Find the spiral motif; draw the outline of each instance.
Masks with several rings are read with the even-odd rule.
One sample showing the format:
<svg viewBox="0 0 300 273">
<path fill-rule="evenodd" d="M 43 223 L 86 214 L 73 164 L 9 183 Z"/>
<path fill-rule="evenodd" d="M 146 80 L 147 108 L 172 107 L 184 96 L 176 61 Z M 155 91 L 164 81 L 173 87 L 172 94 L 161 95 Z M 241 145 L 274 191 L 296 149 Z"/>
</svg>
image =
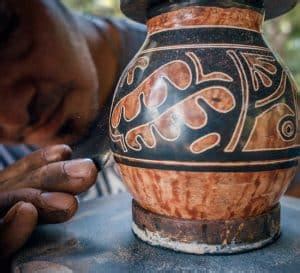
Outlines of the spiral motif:
<svg viewBox="0 0 300 273">
<path fill-rule="evenodd" d="M 296 134 L 296 126 L 295 122 L 294 117 L 290 116 L 284 116 L 286 117 L 282 118 L 278 124 L 278 130 L 283 140 L 288 141 L 292 140 L 295 138 Z"/>
</svg>

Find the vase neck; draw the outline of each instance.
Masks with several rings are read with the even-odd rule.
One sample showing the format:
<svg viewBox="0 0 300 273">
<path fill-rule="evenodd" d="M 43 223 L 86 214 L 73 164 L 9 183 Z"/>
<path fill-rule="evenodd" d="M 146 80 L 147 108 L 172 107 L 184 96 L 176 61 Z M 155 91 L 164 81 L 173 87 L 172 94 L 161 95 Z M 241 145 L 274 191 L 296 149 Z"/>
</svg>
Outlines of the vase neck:
<svg viewBox="0 0 300 273">
<path fill-rule="evenodd" d="M 152 17 L 147 21 L 148 31 L 151 35 L 156 32 L 164 30 L 185 27 L 205 26 L 228 27 L 232 27 L 245 29 L 254 31 L 261 32 L 262 26 L 264 19 L 264 10 L 258 6 L 254 7 L 230 6 L 226 7 L 222 6 L 204 6 L 196 4 L 195 5 L 181 6 L 177 5 L 176 9 L 164 9 L 164 12 Z"/>
</svg>

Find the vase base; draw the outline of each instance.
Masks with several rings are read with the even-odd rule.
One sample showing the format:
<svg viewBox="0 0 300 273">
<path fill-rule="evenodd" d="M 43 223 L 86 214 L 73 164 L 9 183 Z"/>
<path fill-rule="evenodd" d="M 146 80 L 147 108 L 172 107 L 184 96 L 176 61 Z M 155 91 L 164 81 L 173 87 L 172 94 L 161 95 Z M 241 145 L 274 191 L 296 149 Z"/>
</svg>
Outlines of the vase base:
<svg viewBox="0 0 300 273">
<path fill-rule="evenodd" d="M 182 252 L 201 255 L 202 254 L 231 254 L 243 252 L 261 248 L 276 241 L 280 235 L 280 206 L 279 204 L 269 211 L 264 214 L 244 219 L 220 220 L 190 220 L 174 218 L 159 215 L 144 209 L 137 202 L 133 200 L 132 208 L 133 212 L 133 218 L 132 229 L 135 235 L 140 239 L 152 245 L 166 248 Z"/>
</svg>

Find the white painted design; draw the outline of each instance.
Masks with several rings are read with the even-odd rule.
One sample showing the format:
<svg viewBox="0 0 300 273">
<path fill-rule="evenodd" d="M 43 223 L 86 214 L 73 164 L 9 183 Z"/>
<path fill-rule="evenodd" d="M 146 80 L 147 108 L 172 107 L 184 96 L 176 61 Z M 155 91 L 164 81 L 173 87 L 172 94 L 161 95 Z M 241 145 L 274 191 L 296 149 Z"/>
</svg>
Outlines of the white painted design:
<svg viewBox="0 0 300 273">
<path fill-rule="evenodd" d="M 249 53 L 243 52 L 245 53 L 241 53 L 241 54 L 245 61 L 249 69 L 251 76 L 253 86 L 255 91 L 258 91 L 260 88 L 258 78 L 261 80 L 262 84 L 266 87 L 271 87 L 273 83 L 268 74 L 274 75 L 277 73 L 277 69 L 275 65 L 271 63 L 277 61 L 271 56 L 264 55 L 258 54 Z M 254 61 L 249 61 L 254 58 Z"/>
<path fill-rule="evenodd" d="M 251 31 L 256 33 L 260 33 L 262 32 L 249 28 L 241 27 L 237 26 L 225 25 L 196 25 L 193 26 L 183 26 L 166 28 L 159 30 L 151 32 L 149 36 L 150 37 L 156 34 L 161 33 L 168 31 L 183 30 L 195 29 L 206 28 L 220 28 L 233 29 Z"/>
<path fill-rule="evenodd" d="M 270 49 L 265 47 L 255 46 L 246 45 L 238 44 L 217 43 L 213 44 L 184 44 L 176 45 L 164 46 L 146 49 L 141 52 L 143 54 L 155 52 L 160 51 L 172 50 L 191 49 L 207 49 L 216 48 L 235 49 L 258 50 L 267 52 L 271 53 Z"/>
<path fill-rule="evenodd" d="M 247 116 L 247 114 L 249 103 L 249 89 L 247 77 L 243 66 L 236 52 L 232 50 L 228 50 L 227 53 L 233 61 L 238 71 L 240 77 L 241 83 L 242 99 L 242 103 L 240 115 L 235 129 L 233 133 L 232 137 L 229 143 L 226 147 L 224 151 L 225 152 L 234 152 L 239 141 L 242 133 Z"/>
<path fill-rule="evenodd" d="M 143 50 L 149 39 L 149 34 L 147 34 L 147 35 L 142 46 L 141 47 L 130 62 L 127 65 L 123 71 L 116 86 L 113 97 L 113 100 L 112 100 L 114 103 L 117 94 L 117 90 L 121 87 L 122 87 L 126 78 L 126 74 L 129 68 L 130 68 L 141 53 Z M 113 143 L 118 143 L 120 144 L 123 151 L 126 152 L 127 152 L 127 148 L 124 143 L 124 136 L 121 134 L 116 134 L 112 133 L 112 127 L 108 125 L 109 129 L 109 134 L 110 138 Z M 109 122 L 111 126 L 111 121 L 113 109 L 112 107 L 110 108 L 109 121 Z"/>
<path fill-rule="evenodd" d="M 267 113 L 271 111 L 278 106 L 284 106 L 290 113 L 291 114 L 286 114 L 289 116 L 295 116 L 295 113 L 287 104 L 283 103 L 278 103 L 271 106 L 271 107 L 256 117 L 255 122 L 252 128 L 251 132 L 245 145 L 243 149 L 243 152 L 247 152 L 270 151 L 276 151 L 285 150 L 289 148 L 292 148 L 299 147 L 299 145 L 295 143 L 295 144 L 284 146 L 286 147 L 282 147 L 276 148 L 277 147 L 265 148 L 259 148 L 251 149 L 247 148 L 247 147 L 251 141 L 254 134 L 256 130 L 256 128 L 259 118 L 263 116 Z M 276 130 L 279 136 L 281 135 L 278 128 L 278 124 L 279 124 L 281 119 L 277 122 L 276 129 Z M 284 118 L 286 115 L 281 117 Z M 289 142 L 293 140 L 288 141 Z"/>
<path fill-rule="evenodd" d="M 194 65 L 196 72 L 196 80 L 195 84 L 199 84 L 213 80 L 218 80 L 227 82 L 231 82 L 234 80 L 229 75 L 222 72 L 212 72 L 208 74 L 205 74 L 203 70 L 203 67 L 201 61 L 197 55 L 195 53 L 191 52 L 187 52 L 186 54 L 192 61 Z"/>
<path fill-rule="evenodd" d="M 171 82 L 173 86 L 179 90 L 185 90 L 191 85 L 192 81 L 192 73 L 190 68 L 186 62 L 180 60 L 176 60 L 165 64 L 160 67 L 151 73 L 147 78 L 143 80 L 139 86 L 125 96 L 115 105 L 114 110 L 111 115 L 113 115 L 116 108 L 126 100 L 126 98 L 133 94 L 139 90 L 140 86 L 143 86 L 149 79 L 157 74 L 165 68 L 165 67 L 170 66 L 173 64 L 182 64 L 186 67 L 189 72 L 189 77 L 190 79 L 188 83 L 183 87 L 181 87 L 177 85 L 166 75 L 165 74 L 161 76 L 160 77 L 157 81 L 157 83 L 164 85 L 165 95 L 164 94 L 164 99 L 157 105 L 155 105 L 155 109 L 156 108 L 162 105 L 165 101 L 167 97 L 167 85 L 164 79 L 166 79 L 170 82 Z M 115 125 L 111 123 L 112 128 L 116 129 L 118 126 L 120 122 L 123 112 L 123 117 L 126 122 L 129 122 L 133 120 L 140 114 L 141 109 L 141 105 L 140 102 L 137 106 L 138 108 L 135 115 L 131 118 L 127 119 L 125 113 L 126 109 L 123 104 L 120 111 L 120 115 L 118 117 L 118 121 Z M 145 101 L 145 94 L 142 90 L 138 95 L 140 98 L 143 94 L 143 100 L 142 100 L 145 106 L 147 107 L 147 103 Z M 153 86 L 149 92 L 156 92 L 154 91 L 160 88 L 155 88 L 155 86 Z"/>
<path fill-rule="evenodd" d="M 131 85 L 133 83 L 135 76 L 135 72 L 137 68 L 142 69 L 140 70 L 145 70 L 148 66 L 150 61 L 148 56 L 141 56 L 143 57 L 139 57 L 135 63 L 131 68 L 129 68 L 127 75 L 127 85 Z"/>
<path fill-rule="evenodd" d="M 269 104 L 274 101 L 281 97 L 285 92 L 286 88 L 287 75 L 286 74 L 284 71 L 282 71 L 281 80 L 279 85 L 275 92 L 274 92 L 270 95 L 265 98 L 260 100 L 255 103 L 255 107 L 257 108 L 262 107 L 268 104 Z"/>
<path fill-rule="evenodd" d="M 234 152 L 238 144 L 246 121 L 249 104 L 249 90 L 247 77 L 242 63 L 236 52 L 231 49 L 252 49 L 270 53 L 269 49 L 263 47 L 234 44 L 192 44 L 190 45 L 178 45 L 142 50 L 138 53 L 149 53 L 164 50 L 168 50 L 208 48 L 228 48 L 227 53 L 233 61 L 238 70 L 239 75 L 242 83 L 242 104 L 240 116 L 230 141 L 224 150 L 226 152 Z M 176 126 L 175 120 L 180 118 L 180 111 L 174 111 L 174 113 L 170 113 L 169 119 L 174 121 L 174 130 L 177 130 L 177 133 L 167 137 L 161 132 L 153 120 L 147 124 L 142 125 L 132 129 L 125 136 L 122 134 L 118 134 L 118 130 L 111 132 L 112 128 L 117 129 L 121 118 L 121 114 L 117 126 L 110 126 L 110 135 L 113 142 L 119 142 L 124 152 L 128 152 L 127 147 L 139 152 L 142 148 L 140 141 L 148 148 L 155 148 L 156 142 L 154 131 L 163 139 L 167 141 L 174 141 L 179 138 L 181 132 L 179 126 Z M 243 52 L 242 55 L 251 73 L 251 78 L 254 90 L 259 91 L 259 78 L 265 87 L 269 87 L 274 83 L 269 76 L 277 73 L 277 67 L 273 64 L 276 60 L 271 56 Z M 193 52 L 187 52 L 186 54 L 194 64 L 196 73 L 196 85 L 210 80 L 218 76 L 220 77 L 215 80 L 221 80 L 229 82 L 234 81 L 231 77 L 221 72 L 216 72 L 205 74 L 204 73 L 200 58 Z M 256 102 L 255 107 L 257 108 L 265 106 L 283 96 L 285 91 L 288 77 L 283 70 L 280 84 L 276 91 L 269 96 Z M 140 147 L 133 147 L 128 144 L 128 134 L 134 130 L 147 125 L 149 126 L 150 137 L 155 141 L 150 145 L 144 140 L 140 134 L 136 136 L 136 143 Z M 274 105 L 256 118 L 255 123 L 246 144 L 244 146 L 243 152 L 280 150 L 284 151 L 290 148 L 299 148 L 299 145 L 295 144 L 280 148 L 272 148 L 248 150 L 246 148 L 253 134 L 259 117 L 274 107 Z M 291 122 L 283 125 L 287 128 L 288 132 L 281 131 L 279 127 L 279 123 L 282 119 L 277 124 L 276 129 L 283 141 L 287 141 L 281 135 L 288 137 L 297 129 Z M 207 125 L 207 114 L 198 104 L 199 110 L 203 112 L 204 118 L 203 125 L 194 127 L 190 124 L 185 124 L 192 129 L 200 129 Z M 129 122 L 136 118 L 142 109 L 139 104 L 139 108 L 134 117 L 127 119 L 124 113 L 124 107 L 121 111 L 125 121 Z M 202 97 L 201 99 L 205 100 L 214 110 L 222 112 Z M 173 62 L 181 62 L 188 66 L 190 75 L 192 75 L 190 68 L 184 61 L 177 60 Z M 167 111 L 154 120 L 156 120 L 168 113 L 171 108 Z M 257 58 L 256 64 L 252 59 L 250 63 L 248 58 Z M 163 76 L 161 79 L 171 81 L 168 77 Z M 145 105 L 145 96 L 141 91 L 140 97 L 143 94 L 143 102 Z M 174 84 L 174 86 L 180 90 L 185 90 Z M 287 105 L 296 117 L 297 114 Z M 167 92 L 164 100 L 160 105 L 164 103 L 167 97 Z M 234 106 L 231 110 L 236 107 L 234 99 Z M 123 99 L 132 93 L 128 93 Z M 286 160 L 280 160 L 280 162 L 286 162 Z M 215 165 L 212 161 L 209 165 Z M 150 76 L 157 72 L 155 70 Z M 129 80 L 128 84 L 132 83 Z M 268 164 L 272 161 L 267 161 Z M 191 78 L 189 85 L 191 84 Z"/>
<path fill-rule="evenodd" d="M 290 120 L 285 121 L 280 128 L 280 125 L 281 121 L 287 117 L 295 118 L 295 116 L 294 115 L 286 114 L 288 115 L 284 115 L 278 122 L 276 128 L 278 135 L 280 136 L 281 140 L 287 142 L 294 141 L 296 138 L 297 137 L 296 130 L 294 123 Z M 293 135 L 295 136 L 291 139 L 286 139 L 282 136 L 284 136 L 287 138 L 289 138 L 293 136 Z"/>
<path fill-rule="evenodd" d="M 187 97 L 183 100 L 169 108 L 168 110 L 160 115 L 155 119 L 147 123 L 143 124 L 128 131 L 125 138 L 126 145 L 131 149 L 137 151 L 141 151 L 142 147 L 138 140 L 140 138 L 147 148 L 156 148 L 157 142 L 153 132 L 154 129 L 160 136 L 163 139 L 170 142 L 177 140 L 180 136 L 181 132 L 180 131 L 179 124 L 177 125 L 179 118 L 190 128 L 195 130 L 203 128 L 207 125 L 207 115 L 203 108 L 198 104 L 198 100 L 201 99 L 205 101 L 211 108 L 218 112 L 223 113 L 227 113 L 233 110 L 236 106 L 236 102 L 234 97 L 230 91 L 226 88 L 221 86 L 214 86 L 207 88 L 203 89 Z M 194 104 L 198 109 L 199 113 L 206 115 L 204 121 L 200 126 L 195 127 L 185 119 L 184 114 L 180 111 L 183 107 L 182 105 L 190 100 L 194 100 Z M 221 109 L 217 108 L 209 101 L 204 97 L 205 92 L 211 92 L 214 90 L 222 90 L 222 92 L 229 96 L 232 103 L 232 107 Z M 165 118 L 172 117 L 172 120 L 175 114 L 176 118 L 172 124 L 174 124 L 174 131 L 176 131 L 175 137 L 169 138 L 164 135 L 161 130 L 157 124 L 161 120 Z M 141 135 L 138 134 L 135 138 L 135 144 L 139 144 L 137 148 L 132 146 L 129 140 L 132 134 L 142 128 L 146 128 L 144 129 L 151 133 L 153 145 L 148 145 Z"/>
<path fill-rule="evenodd" d="M 194 141 L 190 146 L 190 151 L 195 154 L 200 154 L 205 152 L 215 147 L 220 144 L 221 139 L 221 135 L 218 133 L 211 133 L 206 135 Z M 204 139 L 208 139 L 210 137 L 217 137 L 217 140 L 213 143 L 212 144 L 207 146 L 199 151 L 197 150 L 195 150 L 195 145 L 200 142 L 206 140 Z"/>
</svg>

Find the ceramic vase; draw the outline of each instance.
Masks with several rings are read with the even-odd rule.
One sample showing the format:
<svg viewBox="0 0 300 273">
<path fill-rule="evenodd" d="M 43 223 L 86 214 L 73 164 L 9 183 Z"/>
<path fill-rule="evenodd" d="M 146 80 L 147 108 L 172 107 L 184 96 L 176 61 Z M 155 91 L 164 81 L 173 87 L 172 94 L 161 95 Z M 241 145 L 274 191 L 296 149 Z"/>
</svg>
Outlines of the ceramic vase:
<svg viewBox="0 0 300 273">
<path fill-rule="evenodd" d="M 266 43 L 262 34 L 262 26 L 264 19 L 264 1 L 221 1 L 171 1 L 145 1 L 141 9 L 146 10 L 148 33 L 145 43 L 123 73 L 117 86 L 110 114 L 110 132 L 111 146 L 125 184 L 133 197 L 133 232 L 141 239 L 151 244 L 195 254 L 216 253 L 234 253 L 259 248 L 276 240 L 280 234 L 280 208 L 279 201 L 296 173 L 298 144 L 297 129 L 296 87 L 289 73 Z M 124 6 L 128 2 L 138 5 L 142 1 L 123 1 Z"/>
</svg>

